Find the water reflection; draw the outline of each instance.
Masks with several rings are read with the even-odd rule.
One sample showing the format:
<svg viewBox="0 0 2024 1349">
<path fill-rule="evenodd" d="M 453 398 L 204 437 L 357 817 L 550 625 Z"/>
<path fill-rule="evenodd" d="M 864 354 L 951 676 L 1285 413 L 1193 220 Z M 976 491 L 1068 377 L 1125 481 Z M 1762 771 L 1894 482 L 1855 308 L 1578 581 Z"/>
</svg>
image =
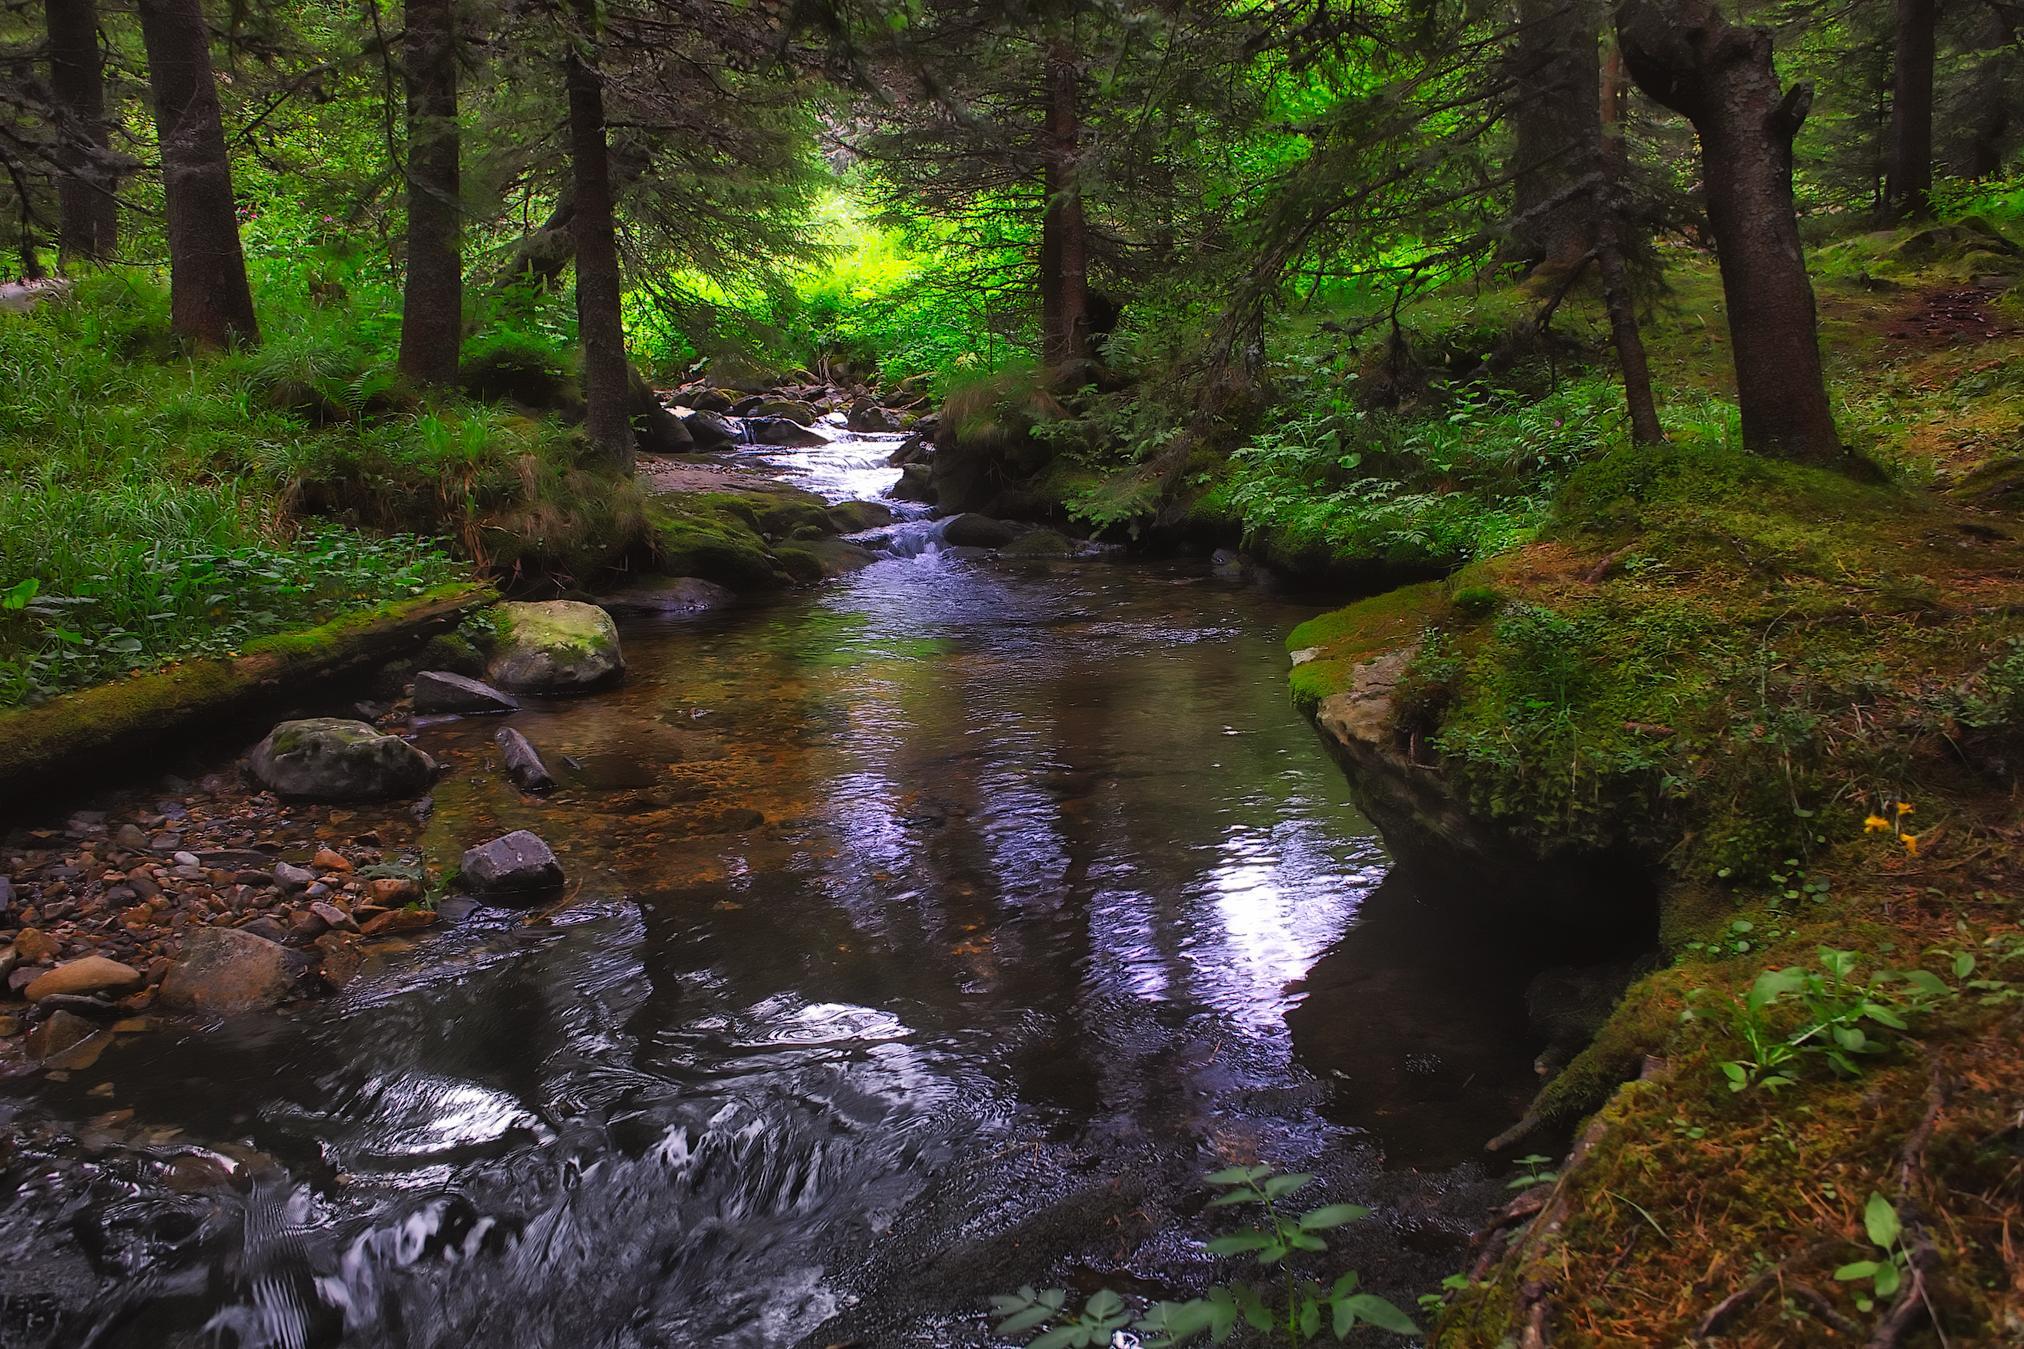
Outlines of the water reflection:
<svg viewBox="0 0 2024 1349">
<path fill-rule="evenodd" d="M 1286 1022 L 1300 980 L 1356 921 L 1384 860 L 1308 730 L 1286 707 L 1279 637 L 1300 612 L 1186 571 L 1103 565 L 1008 567 L 932 554 L 883 561 L 831 591 L 751 617 L 628 629 L 629 683 L 608 695 L 530 708 L 512 717 L 564 779 L 549 798 L 523 798 L 495 771 L 491 721 L 432 724 L 422 744 L 450 764 L 423 845 L 439 865 L 488 832 L 528 826 L 552 841 L 573 878 L 569 904 L 532 922 L 504 914 L 433 936 L 342 996 L 280 1020 L 133 1041 L 70 1082 L 13 1087 L 0 1103 L 13 1137 L 0 1157 L 0 1295 L 36 1289 L 53 1311 L 51 1343 L 796 1345 L 981 1344 L 984 1294 L 1077 1272 L 1181 1289 L 1203 1276 L 1198 1176 L 1230 1154 L 1321 1172 L 1334 1195 L 1383 1205 L 1354 1255 L 1374 1285 L 1408 1298 L 1450 1267 L 1466 1224 L 1496 1193 L 1468 1170 L 1404 1172 L 1435 1111 L 1447 1136 L 1478 1142 L 1505 1124 L 1503 1097 L 1424 1092 L 1384 1048 L 1460 1035 L 1500 1075 L 1523 1070 L 1529 1048 L 1485 1029 L 1517 1003 L 1440 1023 L 1443 1004 L 1474 1005 L 1482 992 L 1377 941 L 1347 976 L 1400 1013 L 1355 1011 L 1370 1054 L 1297 1059 Z M 1432 1255 L 1394 1239 L 1405 1214 L 1441 1233 Z"/>
</svg>

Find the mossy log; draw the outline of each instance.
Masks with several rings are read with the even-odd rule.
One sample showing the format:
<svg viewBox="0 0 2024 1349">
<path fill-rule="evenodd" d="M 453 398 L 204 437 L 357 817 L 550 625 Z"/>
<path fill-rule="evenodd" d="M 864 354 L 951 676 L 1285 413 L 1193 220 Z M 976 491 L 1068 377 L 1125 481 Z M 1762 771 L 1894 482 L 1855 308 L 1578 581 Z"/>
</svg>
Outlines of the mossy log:
<svg viewBox="0 0 2024 1349">
<path fill-rule="evenodd" d="M 40 807 L 52 807 L 63 788 L 88 784 L 96 775 L 119 771 L 120 761 L 201 728 L 214 729 L 284 699 L 297 699 L 314 684 L 356 671 L 420 645 L 497 596 L 490 588 L 461 583 L 340 617 L 317 627 L 256 639 L 237 657 L 193 660 L 60 696 L 35 706 L 0 713 L 0 807 L 34 799 Z"/>
</svg>

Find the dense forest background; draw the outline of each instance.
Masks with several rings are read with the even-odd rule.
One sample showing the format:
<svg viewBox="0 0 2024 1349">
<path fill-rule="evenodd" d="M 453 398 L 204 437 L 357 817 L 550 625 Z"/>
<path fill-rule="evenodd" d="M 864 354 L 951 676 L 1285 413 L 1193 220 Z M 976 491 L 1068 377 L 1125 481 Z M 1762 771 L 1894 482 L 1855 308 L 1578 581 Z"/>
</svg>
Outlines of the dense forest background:
<svg viewBox="0 0 2024 1349">
<path fill-rule="evenodd" d="M 622 478 L 649 381 L 767 388 L 795 376 L 1003 413 L 1061 461 L 1046 504 L 1088 528 L 1136 533 L 1179 498 L 1203 495 L 1242 530 L 1394 561 L 1454 563 L 1525 536 L 1563 473 L 1621 422 L 1601 376 L 1562 377 L 1603 348 L 1555 313 L 1598 287 L 1637 439 L 1662 436 L 1638 326 L 1674 301 L 1683 268 L 1723 246 L 1744 441 L 1821 462 L 1878 450 L 1859 406 L 1830 410 L 1795 229 L 1815 245 L 1907 217 L 2017 214 L 2019 11 L 2003 3 L 1768 4 L 1734 25 L 1707 4 L 1372 5 L 777 3 L 291 5 L 50 1 L 6 11 L 0 235 L 22 278 L 71 275 L 78 300 L 44 323 L 0 328 L 11 392 L 0 435 L 13 490 L 0 514 L 0 571 L 19 620 L 5 634 L 0 693 L 13 702 L 177 652 L 227 646 L 343 592 L 422 586 L 451 566 L 440 546 L 502 574 L 589 579 L 643 546 L 645 518 Z M 1519 395 L 1551 397 L 1516 450 L 1468 431 Z M 228 573 L 255 602 L 218 603 Z"/>
</svg>

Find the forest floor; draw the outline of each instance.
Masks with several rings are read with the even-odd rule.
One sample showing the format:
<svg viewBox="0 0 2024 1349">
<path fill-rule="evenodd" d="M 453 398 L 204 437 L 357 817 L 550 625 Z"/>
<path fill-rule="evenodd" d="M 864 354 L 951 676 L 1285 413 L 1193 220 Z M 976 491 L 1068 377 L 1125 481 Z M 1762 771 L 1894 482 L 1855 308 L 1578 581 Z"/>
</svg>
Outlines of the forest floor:
<svg viewBox="0 0 2024 1349">
<path fill-rule="evenodd" d="M 1658 878 L 1660 951 L 1585 1052 L 1541 1093 L 1534 1143 L 1559 1129 L 1579 1136 L 1557 1179 L 1522 1194 L 1452 1293 L 1432 1342 L 1582 1344 L 1986 1344 L 2024 1341 L 2024 928 L 2024 795 L 2024 524 L 2024 300 L 2019 256 L 1953 233 L 1864 236 L 1816 251 L 1824 346 L 1848 437 L 1888 469 L 1889 483 L 1869 484 L 1744 456 L 1723 428 L 1674 423 L 1668 448 L 1611 451 L 1573 471 L 1536 539 L 1428 583 L 1351 605 L 1293 634 L 1295 695 L 1311 707 L 1338 695 L 1369 695 L 1375 657 L 1406 652 L 1385 713 L 1395 752 L 1450 793 L 1514 855 L 1536 865 L 1601 854 L 1644 857 Z M 1726 342 L 1711 268 L 1676 268 L 1673 302 L 1648 329 L 1662 401 L 1726 389 Z M 1645 886 L 1625 869 L 1618 904 L 1639 905 Z"/>
</svg>

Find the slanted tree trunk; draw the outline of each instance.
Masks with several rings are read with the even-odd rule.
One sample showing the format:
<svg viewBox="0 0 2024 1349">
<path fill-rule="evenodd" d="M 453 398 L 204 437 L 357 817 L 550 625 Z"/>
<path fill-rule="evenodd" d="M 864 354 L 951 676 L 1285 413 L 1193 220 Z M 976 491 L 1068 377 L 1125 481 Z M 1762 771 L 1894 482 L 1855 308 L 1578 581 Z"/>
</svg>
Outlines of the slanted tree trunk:
<svg viewBox="0 0 2024 1349">
<path fill-rule="evenodd" d="M 1837 433 L 1826 393 L 1818 343 L 1815 303 L 1804 261 L 1792 192 L 1792 143 L 1810 105 L 1810 89 L 1802 84 L 1783 91 L 1773 66 L 1770 34 L 1729 24 L 1712 0 L 1617 0 L 1616 26 L 1627 69 L 1650 98 L 1690 119 L 1701 143 L 1705 200 L 1723 278 L 1744 443 L 1756 452 L 1827 466 L 1854 466 Z"/>
<path fill-rule="evenodd" d="M 1889 150 L 1885 186 L 1886 212 L 1893 220 L 1926 216 L 1932 182 L 1933 111 L 1936 34 L 1936 0 L 1895 0 L 1895 50 Z"/>
<path fill-rule="evenodd" d="M 1620 218 L 1627 157 L 1622 132 L 1624 86 L 1621 56 L 1612 43 L 1608 59 L 1602 64 L 1599 102 L 1601 186 L 1595 194 L 1595 249 L 1608 318 L 1625 388 L 1633 443 L 1643 445 L 1663 443 L 1664 433 L 1657 414 L 1649 369 L 1622 248 Z"/>
<path fill-rule="evenodd" d="M 138 0 L 138 10 L 147 56 L 162 163 L 171 277 L 171 320 L 176 334 L 197 346 L 218 348 L 258 342 L 258 332 L 237 224 L 233 191 L 207 31 L 199 0 Z"/>
<path fill-rule="evenodd" d="M 407 271 L 398 366 L 407 376 L 424 383 L 449 384 L 457 379 L 462 331 L 460 145 L 457 118 L 457 81 L 455 0 L 407 0 L 404 64 L 408 135 L 407 194 L 408 208 Z"/>
<path fill-rule="evenodd" d="M 565 182 L 550 212 L 541 223 L 518 240 L 494 286 L 495 291 L 523 285 L 544 292 L 555 286 L 574 260 L 573 222 L 575 206 L 574 182 Z M 609 138 L 609 176 L 614 204 L 651 168 L 651 157 L 637 136 L 620 135 Z"/>
<path fill-rule="evenodd" d="M 1561 273 L 1585 264 L 1594 244 L 1592 195 L 1582 184 L 1594 171 L 1593 147 L 1599 94 L 1598 32 L 1601 18 L 1592 0 L 1519 0 L 1517 34 L 1509 59 L 1515 102 L 1512 108 L 1514 189 L 1505 259 Z"/>
<path fill-rule="evenodd" d="M 1041 282 L 1043 317 L 1043 361 L 1052 369 L 1086 361 L 1091 351 L 1088 283 L 1088 232 L 1078 178 L 1080 123 L 1077 95 L 1077 76 L 1072 48 L 1062 40 L 1051 45 L 1046 67 L 1047 105 L 1045 176 L 1046 203 L 1041 240 Z"/>
<path fill-rule="evenodd" d="M 45 11 L 61 170 L 58 186 L 59 221 L 58 238 L 59 259 L 67 264 L 77 259 L 109 259 L 117 247 L 117 216 L 109 139 L 104 116 L 104 79 L 95 0 L 46 0 Z"/>
<path fill-rule="evenodd" d="M 630 471 L 634 455 L 633 435 L 627 413 L 628 376 L 620 303 L 621 291 L 599 49 L 598 0 L 573 0 L 580 31 L 573 35 L 566 71 L 574 198 L 572 229 L 575 242 L 577 304 L 586 409 L 585 432 L 595 448 Z"/>
</svg>

